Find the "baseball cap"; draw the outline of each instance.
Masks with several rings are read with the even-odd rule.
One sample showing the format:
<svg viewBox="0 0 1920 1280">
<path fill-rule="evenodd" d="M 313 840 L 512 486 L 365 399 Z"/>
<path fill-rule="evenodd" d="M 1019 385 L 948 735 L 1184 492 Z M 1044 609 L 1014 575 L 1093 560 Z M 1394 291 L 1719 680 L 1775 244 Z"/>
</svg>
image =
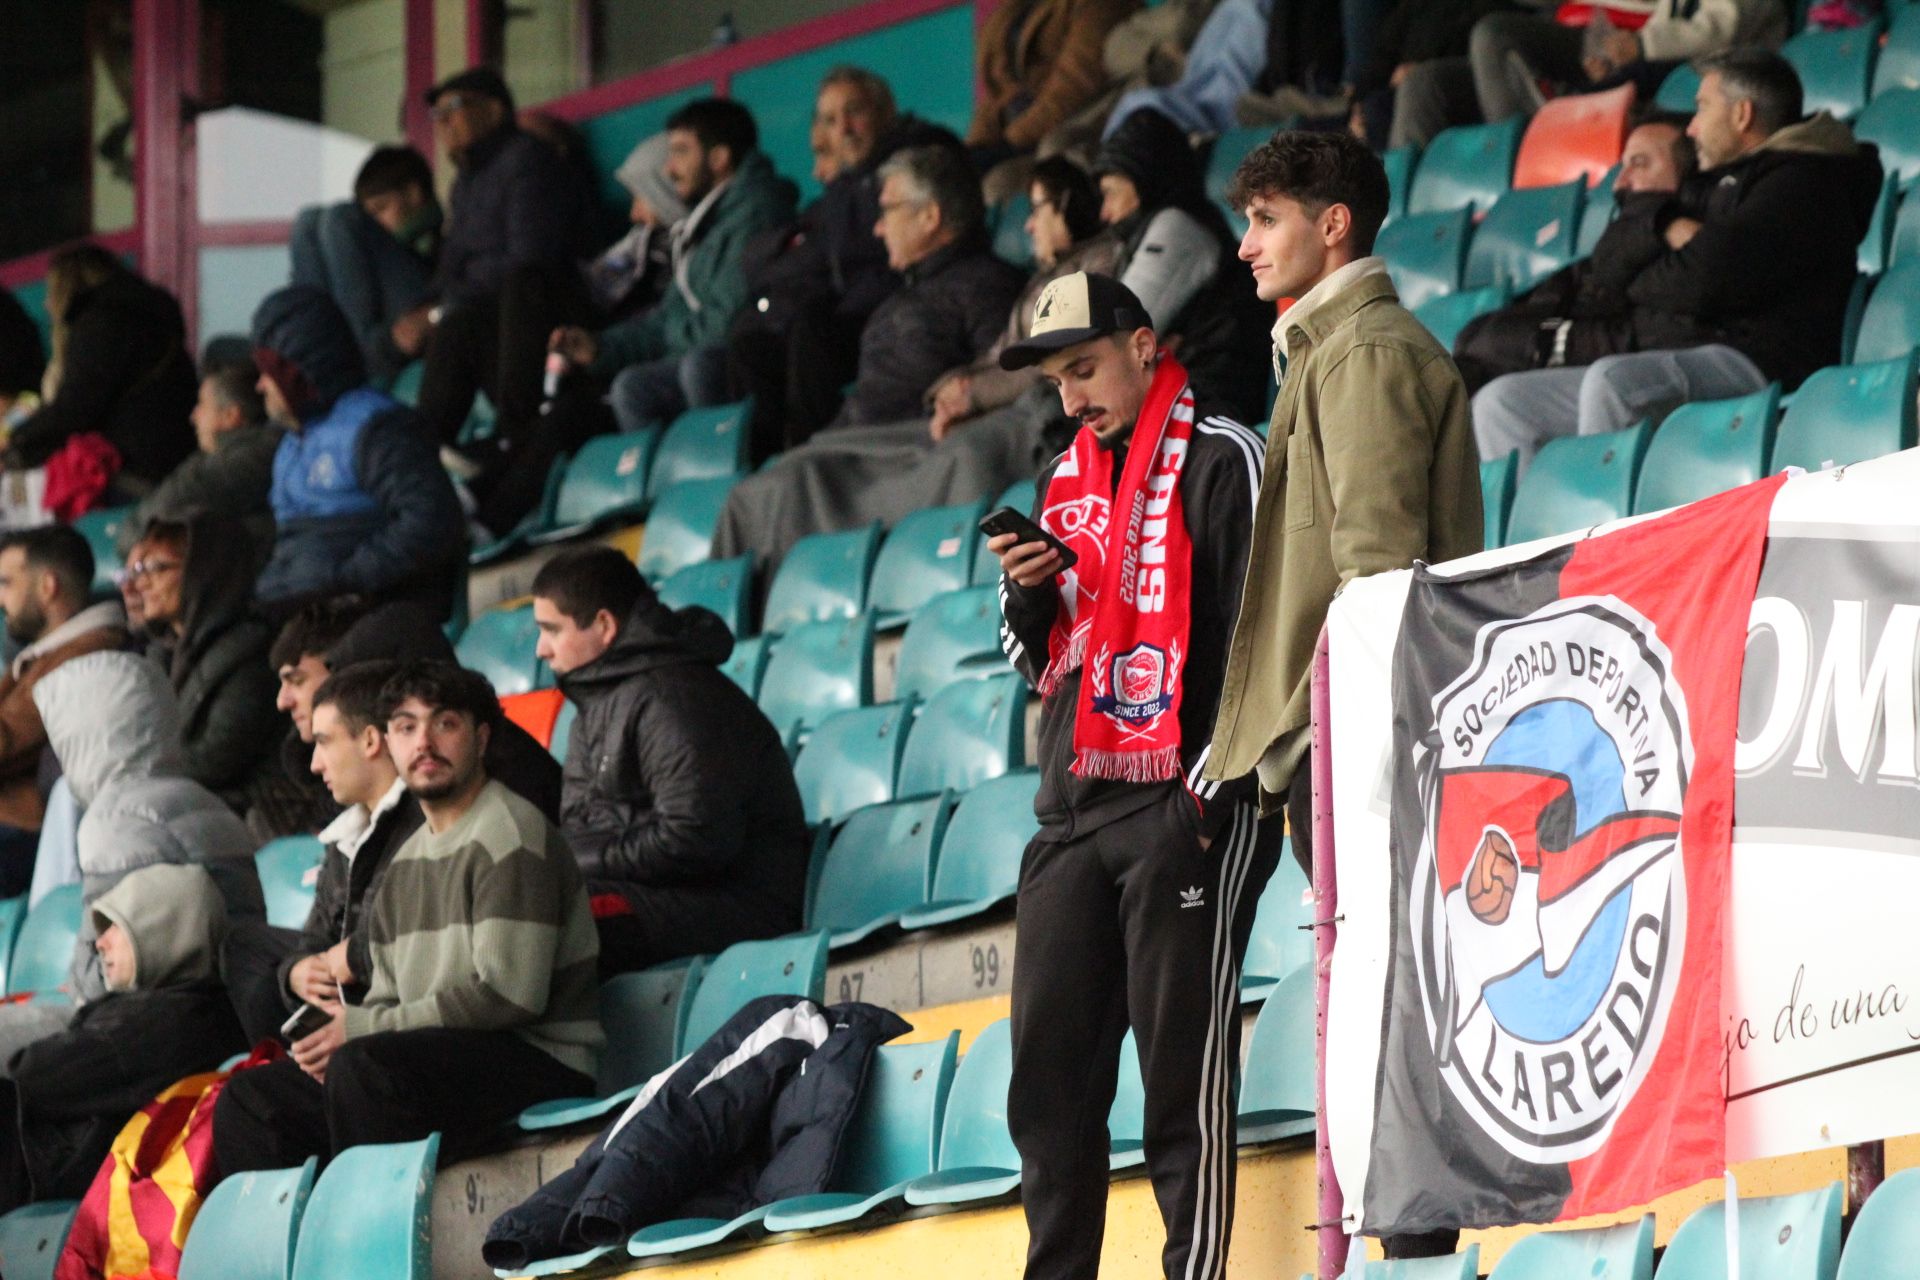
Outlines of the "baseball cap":
<svg viewBox="0 0 1920 1280">
<path fill-rule="evenodd" d="M 490 67 L 481 66 L 468 69 L 451 76 L 426 91 L 425 100 L 430 107 L 441 97 L 451 93 L 464 93 L 490 97 L 501 103 L 510 113 L 514 108 L 514 102 L 510 91 L 500 74 Z"/>
<path fill-rule="evenodd" d="M 1036 301 L 1030 337 L 1003 349 L 999 358 L 1002 369 L 1015 370 L 1028 367 L 1052 353 L 1096 337 L 1114 333 L 1127 333 L 1152 324 L 1149 315 L 1131 290 L 1110 276 L 1078 272 L 1050 281 Z"/>
</svg>

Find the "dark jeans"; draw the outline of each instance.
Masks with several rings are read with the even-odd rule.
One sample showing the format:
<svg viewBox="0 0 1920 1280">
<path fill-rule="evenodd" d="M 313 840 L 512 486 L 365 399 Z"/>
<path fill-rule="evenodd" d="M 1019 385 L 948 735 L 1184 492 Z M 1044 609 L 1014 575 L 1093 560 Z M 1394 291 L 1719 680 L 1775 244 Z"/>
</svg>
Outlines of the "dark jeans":
<svg viewBox="0 0 1920 1280">
<path fill-rule="evenodd" d="M 317 287 L 328 293 L 347 317 L 361 347 L 371 380 L 387 385 L 406 362 L 387 336 L 394 320 L 418 306 L 427 294 L 432 264 L 407 248 L 353 201 L 303 209 L 296 218 L 289 243 L 292 283 Z"/>
<path fill-rule="evenodd" d="M 0 823 L 0 898 L 15 897 L 27 892 L 31 882 L 40 833 L 6 825 Z"/>
<path fill-rule="evenodd" d="M 485 392 L 495 407 L 500 447 L 509 451 L 520 437 L 538 428 L 547 340 L 557 326 L 589 323 L 594 315 L 585 285 L 572 265 L 527 265 L 510 272 L 498 294 L 450 304 L 427 343 L 418 410 L 441 443 L 454 444 L 480 390 Z"/>
<path fill-rule="evenodd" d="M 1483 118 L 1491 124 L 1532 113 L 1534 101 L 1526 85 L 1527 79 L 1585 87 L 1588 79 L 1580 61 L 1585 40 L 1583 29 L 1559 25 L 1550 14 L 1512 13 L 1489 14 L 1474 25 L 1470 40 L 1470 55 L 1475 88 Z"/>
</svg>

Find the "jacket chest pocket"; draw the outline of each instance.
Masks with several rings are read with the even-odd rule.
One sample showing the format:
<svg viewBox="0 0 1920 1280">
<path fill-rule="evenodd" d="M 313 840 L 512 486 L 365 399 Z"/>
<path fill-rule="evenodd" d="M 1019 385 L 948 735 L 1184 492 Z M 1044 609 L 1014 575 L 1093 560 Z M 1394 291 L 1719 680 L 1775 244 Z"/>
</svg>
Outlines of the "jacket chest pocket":
<svg viewBox="0 0 1920 1280">
<path fill-rule="evenodd" d="M 1286 442 L 1285 511 L 1284 531 L 1290 532 L 1312 527 L 1315 522 L 1316 490 L 1315 465 L 1310 431 L 1298 430 L 1289 435 Z"/>
</svg>

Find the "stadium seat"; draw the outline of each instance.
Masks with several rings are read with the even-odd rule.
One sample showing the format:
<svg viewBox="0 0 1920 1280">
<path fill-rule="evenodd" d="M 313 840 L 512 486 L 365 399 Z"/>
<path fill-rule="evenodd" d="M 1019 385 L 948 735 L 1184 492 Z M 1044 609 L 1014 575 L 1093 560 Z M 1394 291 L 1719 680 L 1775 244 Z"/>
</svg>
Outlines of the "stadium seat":
<svg viewBox="0 0 1920 1280">
<path fill-rule="evenodd" d="M 705 969 L 687 1014 L 677 1057 L 699 1049 L 746 1001 L 766 995 L 793 995 L 819 1001 L 824 999 L 829 936 L 824 932 L 790 934 L 779 938 L 738 943 L 721 952 Z"/>
<path fill-rule="evenodd" d="M 1246 156 L 1273 137 L 1276 129 L 1272 126 L 1247 126 L 1227 130 L 1213 141 L 1205 173 L 1207 195 L 1228 214 L 1230 226 L 1240 227 L 1244 220 L 1241 210 L 1233 208 L 1226 197 L 1235 173 Z"/>
<path fill-rule="evenodd" d="M 77 1207 L 77 1202 L 48 1200 L 26 1205 L 0 1216 L 0 1275 L 7 1280 L 53 1280 L 57 1260 L 63 1249 Z"/>
<path fill-rule="evenodd" d="M 491 541 L 472 548 L 468 556 L 469 566 L 480 567 L 501 562 L 523 553 L 536 542 L 558 541 L 571 536 L 574 531 L 568 530 L 553 536 L 554 517 L 561 487 L 571 460 L 563 451 L 550 465 L 538 502 L 517 524 Z"/>
<path fill-rule="evenodd" d="M 551 528 L 540 540 L 558 540 L 580 534 L 593 526 L 641 516 L 645 512 L 651 460 L 660 443 L 660 434 L 652 430 L 603 435 L 587 441 L 569 460 L 559 482 L 552 509 Z"/>
<path fill-rule="evenodd" d="M 1483 498 L 1484 546 L 1489 549 L 1505 545 L 1509 515 L 1513 504 L 1518 475 L 1518 454 L 1515 450 L 1499 460 L 1480 463 L 1480 478 Z"/>
<path fill-rule="evenodd" d="M 850 531 L 809 535 L 799 540 L 782 560 L 769 589 L 763 616 L 762 630 L 777 634 L 806 623 L 849 617 L 866 607 L 867 589 L 883 536 L 877 522 Z"/>
<path fill-rule="evenodd" d="M 950 814 L 950 797 L 945 792 L 931 797 L 872 806 L 853 813 L 817 855 L 806 918 L 809 929 L 830 929 L 833 948 L 852 945 L 897 922 L 904 913 L 927 902 L 932 893 L 935 863 Z"/>
<path fill-rule="evenodd" d="M 1430 298 L 1411 310 L 1445 348 L 1451 351 L 1460 331 L 1473 319 L 1499 309 L 1511 299 L 1507 288 L 1499 286 L 1488 286 Z"/>
<path fill-rule="evenodd" d="M 1892 216 L 1887 254 L 1888 264 L 1900 263 L 1912 256 L 1920 256 L 1920 198 L 1899 200 Z M 1889 178 L 1889 186 L 1893 185 L 1893 180 Z"/>
<path fill-rule="evenodd" d="M 1789 39 L 1780 49 L 1781 55 L 1794 66 L 1802 82 L 1804 111 L 1809 114 L 1824 110 L 1843 120 L 1852 118 L 1866 104 L 1881 32 L 1881 22 L 1874 20 L 1847 30 L 1805 30 Z"/>
<path fill-rule="evenodd" d="M 82 918 L 82 887 L 76 882 L 51 889 L 29 910 L 15 940 L 8 968 L 6 994 L 11 997 L 31 992 L 38 1001 L 68 1002 L 68 996 L 57 991 L 68 979 Z"/>
<path fill-rule="evenodd" d="M 1389 181 L 1389 204 L 1386 221 L 1390 223 L 1405 214 L 1412 181 L 1418 159 L 1418 149 L 1412 146 L 1402 146 L 1382 152 L 1381 159 Z"/>
<path fill-rule="evenodd" d="M 909 622 L 899 651 L 894 690 L 895 697 L 926 696 L 956 680 L 1006 672 L 1008 663 L 1000 644 L 1001 611 L 996 586 L 980 586 L 944 593 L 921 605 Z"/>
<path fill-rule="evenodd" d="M 225 1178 L 198 1207 L 181 1257 L 178 1280 L 290 1280 L 300 1223 L 316 1177 L 316 1159 L 311 1157 L 296 1168 L 239 1173 Z"/>
<path fill-rule="evenodd" d="M 1463 288 L 1472 289 L 1503 285 L 1518 293 L 1571 262 L 1576 254 L 1577 230 L 1588 190 L 1583 178 L 1555 186 L 1513 190 L 1499 196 L 1473 234 L 1462 278 Z"/>
<path fill-rule="evenodd" d="M 10 970 L 13 949 L 27 912 L 28 902 L 27 895 L 21 894 L 16 897 L 0 900 L 0 992 L 5 992 L 7 985 L 7 975 Z"/>
<path fill-rule="evenodd" d="M 1021 770 L 982 782 L 963 795 L 950 818 L 940 847 L 929 901 L 905 913 L 899 924 L 907 930 L 931 927 L 977 916 L 1015 896 L 1024 850 L 1039 829 L 1033 806 L 1040 776 L 1036 770 Z"/>
<path fill-rule="evenodd" d="M 1278 865 L 1260 897 L 1242 967 L 1241 994 L 1243 1001 L 1267 997 L 1283 978 L 1304 965 L 1311 966 L 1315 959 L 1315 939 L 1309 927 L 1313 921 L 1313 893 L 1291 850 L 1290 841 L 1284 844 Z"/>
<path fill-rule="evenodd" d="M 1578 180 L 1584 188 L 1598 182 L 1620 159 L 1629 128 L 1635 93 L 1633 86 L 1624 84 L 1608 91 L 1568 95 L 1548 100 L 1527 123 L 1514 164 L 1513 185 L 1516 189 L 1554 186 Z"/>
<path fill-rule="evenodd" d="M 1634 514 L 1673 507 L 1757 480 L 1767 473 L 1767 458 L 1772 449 L 1780 394 L 1778 383 L 1751 395 L 1727 400 L 1691 402 L 1676 409 L 1656 430 L 1643 459 L 1633 505 Z"/>
<path fill-rule="evenodd" d="M 1859 273 L 1865 276 L 1877 276 L 1886 270 L 1893 258 L 1891 246 L 1899 203 L 1898 180 L 1890 176 L 1883 183 L 1872 213 L 1868 228 L 1859 245 L 1856 262 Z"/>
<path fill-rule="evenodd" d="M 1265 1142 L 1314 1132 L 1317 1103 L 1315 1036 L 1315 968 L 1310 963 L 1289 973 L 1265 1000 L 1252 1032 L 1242 1073 L 1237 1118 L 1237 1136 L 1241 1143 Z"/>
<path fill-rule="evenodd" d="M 880 612 L 879 626 L 888 627 L 902 623 L 920 606 L 937 594 L 966 587 L 971 579 L 974 543 L 979 539 L 978 523 L 985 512 L 984 500 L 971 503 L 919 510 L 902 519 L 887 535 L 875 562 L 868 590 L 868 607 Z"/>
<path fill-rule="evenodd" d="M 1140 1167 L 1145 1161 L 1143 1141 L 1145 1098 L 1136 1038 L 1130 1028 L 1122 1040 L 1116 1082 L 1115 1096 L 1108 1115 L 1110 1169 L 1115 1171 Z"/>
<path fill-rule="evenodd" d="M 461 665 L 486 677 L 499 696 L 508 696 L 551 685 L 551 676 L 535 653 L 538 636 L 531 603 L 512 608 L 494 608 L 475 617 L 455 645 L 455 655 Z"/>
<path fill-rule="evenodd" d="M 1022 1162 L 1008 1131 L 1007 1095 L 1011 1069 L 1010 1021 L 1002 1018 L 981 1030 L 957 1066 L 947 1100 L 935 1171 L 911 1180 L 904 1189 L 904 1198 L 910 1206 L 962 1205 L 996 1198 L 1018 1190 Z"/>
<path fill-rule="evenodd" d="M 1554 439 L 1542 446 L 1517 488 L 1506 531 L 1507 545 L 1582 529 L 1621 518 L 1631 511 L 1635 484 L 1652 429 L 1645 421 L 1625 431 Z"/>
<path fill-rule="evenodd" d="M 408 362 L 394 378 L 388 390 L 392 398 L 410 407 L 417 407 L 420 389 L 424 373 L 424 359 L 415 359 Z"/>
<path fill-rule="evenodd" d="M 1386 259 L 1393 283 L 1403 303 L 1413 309 L 1430 299 L 1458 291 L 1473 228 L 1471 211 L 1462 208 L 1447 212 L 1401 217 L 1380 231 L 1375 250 Z"/>
<path fill-rule="evenodd" d="M 432 1276 L 430 1210 L 440 1135 L 436 1133 L 417 1143 L 356 1145 L 338 1153 L 313 1188 L 300 1227 L 292 1280 L 428 1280 Z"/>
<path fill-rule="evenodd" d="M 556 760 L 565 763 L 572 729 L 577 718 L 578 710 L 572 700 L 563 700 L 556 714 L 548 746 L 549 753 Z"/>
<path fill-rule="evenodd" d="M 807 741 L 793 767 L 808 824 L 836 823 L 858 809 L 893 800 L 895 778 L 912 719 L 913 704 L 911 698 L 896 702 L 841 711 L 825 719 Z"/>
<path fill-rule="evenodd" d="M 750 399 L 734 403 L 686 410 L 665 430 L 646 476 L 646 494 L 650 500 L 658 501 L 668 488 L 683 482 L 739 475 L 748 470 L 750 442 L 747 427 L 751 409 Z"/>
<path fill-rule="evenodd" d="M 737 641 L 731 654 L 719 669 L 752 698 L 756 699 L 771 652 L 769 640 L 765 635 Z M 560 732 L 556 723 L 556 738 Z"/>
<path fill-rule="evenodd" d="M 1920 1254 L 1920 1169 L 1909 1168 L 1887 1178 L 1864 1202 L 1856 1206 L 1838 1272 L 1838 1280 L 1879 1280 L 1911 1273 Z"/>
<path fill-rule="evenodd" d="M 1509 189 L 1524 122 L 1516 119 L 1497 124 L 1462 126 L 1445 129 L 1427 144 L 1412 182 L 1407 211 L 1411 216 L 1470 207 L 1484 212 L 1500 194 Z"/>
<path fill-rule="evenodd" d="M 95 594 L 111 598 L 117 594 L 117 578 L 123 566 L 116 542 L 124 523 L 133 513 L 133 507 L 117 507 L 92 511 L 75 519 L 71 524 L 86 540 L 93 554 L 95 566 L 92 588 Z"/>
<path fill-rule="evenodd" d="M 1013 194 L 997 209 L 994 224 L 993 250 L 996 255 L 1011 264 L 1030 271 L 1033 265 L 1032 245 L 1024 226 L 1032 211 L 1029 192 L 1023 188 Z"/>
<path fill-rule="evenodd" d="M 1879 148 L 1881 162 L 1886 172 L 1896 176 L 1904 187 L 1920 177 L 1920 88 L 1901 87 L 1877 93 L 1854 121 L 1854 131 L 1857 138 L 1875 143 Z"/>
<path fill-rule="evenodd" d="M 1005 676 L 954 683 L 937 692 L 922 708 L 909 735 L 897 776 L 896 794 L 904 797 L 931 794 L 944 790 L 961 792 L 1025 764 L 1024 753 L 1027 686 L 1024 677 L 1011 673 Z"/>
<path fill-rule="evenodd" d="M 1489 1280 L 1559 1280 L 1574 1276 L 1597 1280 L 1651 1280 L 1655 1221 L 1653 1214 L 1645 1214 L 1636 1222 L 1584 1230 L 1535 1231 L 1514 1242 L 1493 1269 Z"/>
<path fill-rule="evenodd" d="M 1920 13 L 1911 4 L 1886 6 L 1895 15 L 1879 53 L 1873 76 L 1872 95 L 1874 99 L 1898 90 L 1920 90 Z"/>
<path fill-rule="evenodd" d="M 695 957 L 684 963 L 671 963 L 611 977 L 600 986 L 599 1009 L 606 1042 L 601 1052 L 594 1098 L 551 1099 L 526 1108 L 517 1119 L 519 1128 L 528 1132 L 558 1128 L 598 1119 L 629 1103 L 647 1081 L 676 1062 L 682 1032 L 707 964 L 703 957 Z"/>
<path fill-rule="evenodd" d="M 1370 1260 L 1353 1267 L 1344 1274 L 1343 1280 L 1477 1280 L 1479 1245 L 1475 1242 L 1461 1252 L 1435 1257 L 1389 1261 Z"/>
<path fill-rule="evenodd" d="M 1740 1198 L 1737 1215 L 1741 1280 L 1833 1280 L 1840 1252 L 1842 1187 L 1837 1182 L 1813 1191 L 1783 1196 Z M 1675 1230 L 1655 1273 L 1659 1280 L 1709 1280 L 1727 1275 L 1726 1205 L 1717 1201 L 1695 1211 Z"/>
<path fill-rule="evenodd" d="M 1851 362 L 1865 364 L 1902 357 L 1920 344 L 1920 258 L 1910 257 L 1886 271 L 1873 287 L 1852 346 Z"/>
<path fill-rule="evenodd" d="M 681 481 L 655 495 L 635 563 L 649 581 L 660 581 L 680 569 L 710 557 L 713 534 L 727 496 L 737 479 L 732 475 Z"/>
<path fill-rule="evenodd" d="M 1700 75 L 1689 62 L 1680 62 L 1665 76 L 1655 95 L 1654 106 L 1662 111 L 1691 116 L 1695 108 L 1695 96 L 1700 84 Z"/>
<path fill-rule="evenodd" d="M 1000 577 L 999 559 L 986 547 L 988 539 L 976 530 L 974 562 L 970 580 L 975 585 L 998 585 Z M 1023 514 L 1031 514 L 1036 498 L 1036 482 L 1030 479 L 1013 482 L 989 505 L 988 510 L 997 510 L 1003 507 L 1011 507 Z"/>
<path fill-rule="evenodd" d="M 297 930 L 305 924 L 313 904 L 324 847 L 315 836 L 297 835 L 272 840 L 258 850 L 254 858 L 266 906 L 267 923 L 273 926 Z"/>
<path fill-rule="evenodd" d="M 1911 355 L 1874 364 L 1831 367 L 1812 374 L 1796 392 L 1779 423 L 1769 467 L 1774 473 L 1790 465 L 1816 470 L 1863 461 L 1915 445 L 1915 402 L 1917 355 Z"/>
<path fill-rule="evenodd" d="M 1617 164 L 1596 184 L 1588 189 L 1582 213 L 1575 248 L 1575 258 L 1590 257 L 1614 215 L 1616 208 L 1613 189 L 1621 168 Z"/>
<path fill-rule="evenodd" d="M 736 637 L 748 633 L 751 602 L 752 574 L 750 557 L 742 556 L 729 559 L 700 561 L 682 568 L 662 581 L 658 587 L 659 598 L 672 608 L 703 607 L 718 615 Z"/>
<path fill-rule="evenodd" d="M 853 618 L 812 623 L 793 629 L 774 647 L 762 678 L 758 698 L 761 709 L 779 730 L 796 725 L 809 732 L 833 712 L 870 704 L 874 622 L 871 614 L 861 614 Z"/>
</svg>

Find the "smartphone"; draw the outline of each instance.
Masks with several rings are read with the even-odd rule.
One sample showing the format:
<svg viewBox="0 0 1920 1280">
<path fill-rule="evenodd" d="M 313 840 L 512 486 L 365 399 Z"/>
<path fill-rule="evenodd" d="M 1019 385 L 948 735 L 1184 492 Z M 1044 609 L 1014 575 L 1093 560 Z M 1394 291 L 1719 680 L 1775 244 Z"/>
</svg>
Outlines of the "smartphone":
<svg viewBox="0 0 1920 1280">
<path fill-rule="evenodd" d="M 296 1042 L 320 1030 L 332 1020 L 332 1014 L 311 1004 L 304 1003 L 281 1026 L 280 1031 L 290 1044 Z"/>
<path fill-rule="evenodd" d="M 978 527 L 985 536 L 992 537 L 1004 534 L 1017 534 L 1019 543 L 1045 542 L 1061 556 L 1063 570 L 1077 564 L 1077 554 L 1061 540 L 1045 530 L 1026 515 L 1011 506 L 1004 506 L 987 514 L 980 522 Z"/>
</svg>

